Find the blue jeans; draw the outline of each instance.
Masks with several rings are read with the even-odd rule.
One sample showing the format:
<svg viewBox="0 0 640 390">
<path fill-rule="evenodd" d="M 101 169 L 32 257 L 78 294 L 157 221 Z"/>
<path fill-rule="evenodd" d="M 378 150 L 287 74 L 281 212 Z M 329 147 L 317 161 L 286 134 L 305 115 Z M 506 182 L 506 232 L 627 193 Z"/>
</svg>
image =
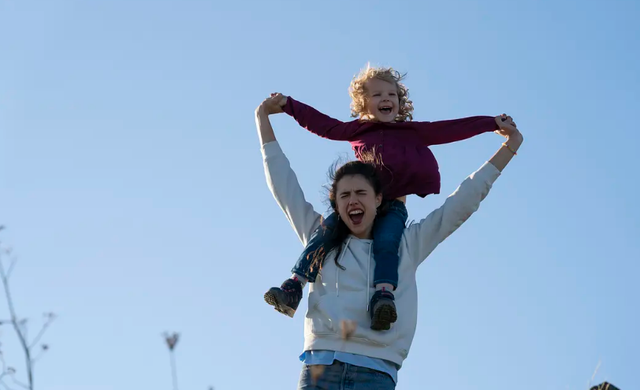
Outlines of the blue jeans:
<svg viewBox="0 0 640 390">
<path fill-rule="evenodd" d="M 373 253 L 375 262 L 374 279 L 374 286 L 381 283 L 389 283 L 396 288 L 398 283 L 399 247 L 408 216 L 408 212 L 404 203 L 398 200 L 385 201 L 386 212 L 375 219 L 373 231 Z M 337 215 L 333 213 L 325 219 L 320 227 L 313 233 L 307 246 L 292 270 L 293 273 L 303 276 L 310 282 L 314 283 L 318 273 L 317 266 L 310 272 L 310 266 L 314 253 L 321 248 L 325 249 L 326 242 L 331 235 L 337 222 Z"/>
<path fill-rule="evenodd" d="M 314 380 L 312 376 L 312 367 L 319 367 L 315 366 L 304 365 L 299 381 L 298 390 L 394 390 L 396 386 L 392 378 L 387 374 L 371 369 L 344 363 L 335 360 L 332 365 L 322 366 L 325 370 Z"/>
</svg>

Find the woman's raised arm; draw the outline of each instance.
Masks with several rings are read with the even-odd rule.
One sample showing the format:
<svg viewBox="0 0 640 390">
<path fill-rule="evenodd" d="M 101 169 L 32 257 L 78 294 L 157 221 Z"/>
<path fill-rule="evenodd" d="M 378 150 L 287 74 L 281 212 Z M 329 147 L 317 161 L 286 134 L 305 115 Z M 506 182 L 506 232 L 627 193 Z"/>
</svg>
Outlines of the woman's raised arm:
<svg viewBox="0 0 640 390">
<path fill-rule="evenodd" d="M 270 190 L 292 227 L 305 247 L 311 235 L 320 224 L 322 216 L 316 212 L 311 204 L 307 202 L 294 172 L 291 168 L 289 161 L 278 144 L 268 116 L 271 113 L 281 112 L 280 106 L 275 103 L 270 97 L 256 109 L 256 123 L 260 140 L 266 179 Z"/>
<path fill-rule="evenodd" d="M 269 120 L 269 115 L 283 112 L 282 108 L 272 93 L 272 97 L 266 99 L 255 109 L 255 116 L 256 124 L 261 145 L 265 145 L 276 140 L 274 131 Z"/>
<path fill-rule="evenodd" d="M 516 153 L 524 139 L 509 116 L 505 118 L 511 125 L 495 132 L 507 138 L 501 147 L 488 162 L 462 182 L 460 186 L 446 200 L 442 206 L 432 212 L 418 223 L 414 224 L 407 229 L 405 236 L 408 248 L 417 266 L 443 241 L 463 224 L 479 207 L 482 200 L 486 197 L 495 181 Z"/>
</svg>

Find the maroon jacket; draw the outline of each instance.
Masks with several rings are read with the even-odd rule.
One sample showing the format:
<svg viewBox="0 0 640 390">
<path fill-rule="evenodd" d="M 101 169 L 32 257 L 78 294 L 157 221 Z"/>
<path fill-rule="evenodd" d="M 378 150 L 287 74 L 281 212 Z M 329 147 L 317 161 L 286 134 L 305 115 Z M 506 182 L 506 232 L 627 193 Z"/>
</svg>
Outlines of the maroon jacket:
<svg viewBox="0 0 640 390">
<path fill-rule="evenodd" d="M 364 153 L 375 151 L 376 155 L 383 163 L 377 167 L 383 186 L 385 199 L 393 199 L 412 194 L 422 197 L 440 192 L 440 175 L 437 161 L 428 146 L 449 143 L 466 139 L 485 132 L 493 131 L 499 129 L 493 116 L 477 116 L 459 119 L 433 122 L 416 122 L 412 121 L 388 123 L 361 120 L 359 119 L 348 122 L 341 122 L 322 113 L 288 96 L 284 111 L 295 119 L 304 128 L 324 138 L 340 141 L 349 141 L 358 159 L 362 159 Z"/>
</svg>

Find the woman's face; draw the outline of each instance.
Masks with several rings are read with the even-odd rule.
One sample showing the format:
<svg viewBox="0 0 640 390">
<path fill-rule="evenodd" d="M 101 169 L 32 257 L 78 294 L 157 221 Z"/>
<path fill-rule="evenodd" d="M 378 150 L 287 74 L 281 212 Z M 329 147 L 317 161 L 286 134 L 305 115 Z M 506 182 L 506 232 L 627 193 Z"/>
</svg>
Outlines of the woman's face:
<svg viewBox="0 0 640 390">
<path fill-rule="evenodd" d="M 376 195 L 374 189 L 368 181 L 361 175 L 348 175 L 340 179 L 336 187 L 336 204 L 338 213 L 340 217 L 345 223 L 353 235 L 362 239 L 370 239 L 372 236 L 372 230 L 377 208 L 380 204 L 382 200 L 381 194 Z"/>
</svg>

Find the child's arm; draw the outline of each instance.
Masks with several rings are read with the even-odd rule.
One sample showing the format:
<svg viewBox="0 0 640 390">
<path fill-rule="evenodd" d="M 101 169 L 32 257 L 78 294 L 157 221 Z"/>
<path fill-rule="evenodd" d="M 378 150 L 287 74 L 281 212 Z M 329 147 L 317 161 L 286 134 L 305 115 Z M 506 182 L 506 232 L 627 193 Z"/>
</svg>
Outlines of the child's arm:
<svg viewBox="0 0 640 390">
<path fill-rule="evenodd" d="M 349 141 L 363 125 L 358 121 L 343 122 L 328 116 L 305 104 L 283 95 L 280 100 L 283 111 L 291 116 L 304 128 L 317 135 L 328 139 L 340 141 Z"/>
<path fill-rule="evenodd" d="M 500 117 L 479 116 L 465 118 L 432 122 L 414 122 L 419 134 L 425 145 L 434 145 L 450 143 L 467 139 L 485 132 L 491 132 L 499 129 Z"/>
<path fill-rule="evenodd" d="M 479 208 L 480 204 L 489 192 L 493 184 L 517 152 L 523 141 L 523 137 L 516 127 L 514 122 L 508 118 L 497 133 L 506 138 L 503 144 L 488 162 L 464 181 L 453 194 L 449 196 L 441 207 L 435 210 L 419 223 L 411 225 L 405 232 L 407 243 L 418 265 L 423 262 L 432 251 L 443 241 L 456 230 Z"/>
</svg>

